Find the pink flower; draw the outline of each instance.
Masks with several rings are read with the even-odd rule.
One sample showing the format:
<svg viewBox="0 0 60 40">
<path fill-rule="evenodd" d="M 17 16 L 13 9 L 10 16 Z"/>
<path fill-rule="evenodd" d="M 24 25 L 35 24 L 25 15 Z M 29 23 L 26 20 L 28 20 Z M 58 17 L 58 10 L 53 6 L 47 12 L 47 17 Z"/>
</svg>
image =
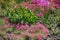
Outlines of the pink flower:
<svg viewBox="0 0 60 40">
<path fill-rule="evenodd" d="M 44 34 L 45 37 L 49 37 L 48 36 L 47 32 L 46 34 Z"/>
<path fill-rule="evenodd" d="M 39 27 L 43 29 L 45 28 L 44 24 L 36 23 L 37 27 Z"/>
<path fill-rule="evenodd" d="M 44 30 L 44 34 L 46 38 L 48 36 L 48 32 L 49 32 L 47 28 L 43 29 Z"/>
<path fill-rule="evenodd" d="M 24 25 L 20 25 L 16 28 L 19 30 L 25 29 L 24 28 L 25 26 Z"/>
<path fill-rule="evenodd" d="M 42 38 L 40 34 L 37 35 L 38 40 L 42 40 Z"/>
<path fill-rule="evenodd" d="M 43 35 L 39 34 L 40 30 L 43 30 L 44 32 L 44 37 L 47 37 L 48 33 L 48 29 L 43 25 L 45 24 L 36 23 L 36 25 L 31 25 L 30 28 L 27 24 L 23 25 L 18 23 L 17 30 L 23 30 L 25 31 L 24 32 L 20 34 L 31 37 L 37 37 L 39 39 L 37 40 L 42 40 L 42 36 Z M 36 33 L 36 29 L 37 31 L 39 33 Z M 24 30 L 25 28 L 27 30 Z"/>
<path fill-rule="evenodd" d="M 28 30 L 25 30 L 24 33 L 25 35 L 25 32 L 27 36 Z"/>
<path fill-rule="evenodd" d="M 6 35 L 10 38 L 10 40 L 14 38 L 15 36 L 15 34 L 11 34 L 7 33 Z"/>
<path fill-rule="evenodd" d="M 54 5 L 54 7 L 59 8 L 60 8 L 60 1 L 58 0 L 52 0 L 51 4 L 52 2 Z"/>
<path fill-rule="evenodd" d="M 25 8 L 26 7 L 28 7 L 26 6 L 30 3 L 26 2 L 22 2 L 21 5 L 21 6 Z"/>
<path fill-rule="evenodd" d="M 36 17 L 44 16 L 42 15 L 44 14 L 40 13 L 35 14 L 38 16 Z"/>
<path fill-rule="evenodd" d="M 27 7 L 28 9 L 32 10 L 37 8 L 39 6 L 36 4 L 28 4 Z"/>
<path fill-rule="evenodd" d="M 36 27 L 39 29 L 40 27 L 44 32 L 45 37 L 49 36 L 48 35 L 48 31 L 49 33 L 48 29 L 43 25 L 45 24 L 36 23 Z"/>
<path fill-rule="evenodd" d="M 49 6 L 49 2 L 45 0 L 40 0 L 38 3 L 40 6 L 45 5 L 45 6 Z"/>
<path fill-rule="evenodd" d="M 23 30 L 28 28 L 29 26 L 27 24 L 23 25 L 18 23 L 17 26 L 17 30 L 22 30 L 23 28 Z"/>
<path fill-rule="evenodd" d="M 57 8 L 60 8 L 60 4 L 55 4 L 56 9 Z"/>
<path fill-rule="evenodd" d="M 14 27 L 9 23 L 4 25 L 1 27 L 3 28 Z"/>
<path fill-rule="evenodd" d="M 6 18 L 2 21 L 8 23 L 9 19 L 7 18 Z"/>
<path fill-rule="evenodd" d="M 15 34 L 15 37 L 19 39 L 22 37 L 22 34 Z"/>
<path fill-rule="evenodd" d="M 7 28 L 8 26 L 7 25 L 3 25 L 2 28 Z"/>
<path fill-rule="evenodd" d="M 29 4 L 27 7 L 27 8 L 32 9 L 33 8 L 32 4 Z"/>
<path fill-rule="evenodd" d="M 23 34 L 26 36 L 28 36 L 32 37 L 32 35 L 33 34 L 29 33 L 29 30 L 25 30 Z"/>
<path fill-rule="evenodd" d="M 29 30 L 30 32 L 34 32 L 35 31 L 35 27 L 33 25 L 31 26 L 30 26 Z"/>
<path fill-rule="evenodd" d="M 43 25 L 45 24 L 36 23 L 37 26 L 35 27 L 40 27 L 45 31 L 43 32 L 48 32 L 48 29 Z"/>
<path fill-rule="evenodd" d="M 48 29 L 46 28 L 43 29 L 45 33 L 48 33 Z"/>
</svg>

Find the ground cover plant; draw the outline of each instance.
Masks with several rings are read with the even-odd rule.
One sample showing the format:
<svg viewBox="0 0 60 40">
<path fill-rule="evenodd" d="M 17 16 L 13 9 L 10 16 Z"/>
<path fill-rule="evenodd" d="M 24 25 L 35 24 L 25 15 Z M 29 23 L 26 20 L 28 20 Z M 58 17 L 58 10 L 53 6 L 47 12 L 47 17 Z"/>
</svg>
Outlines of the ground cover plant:
<svg viewBox="0 0 60 40">
<path fill-rule="evenodd" d="M 60 40 L 60 0 L 0 0 L 0 40 Z"/>
</svg>

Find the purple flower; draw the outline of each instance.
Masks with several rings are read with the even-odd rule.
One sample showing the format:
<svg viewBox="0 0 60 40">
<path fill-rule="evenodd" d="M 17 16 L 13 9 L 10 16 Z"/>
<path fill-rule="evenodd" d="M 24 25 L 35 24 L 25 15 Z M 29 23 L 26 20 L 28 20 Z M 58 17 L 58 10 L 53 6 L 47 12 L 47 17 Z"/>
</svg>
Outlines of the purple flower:
<svg viewBox="0 0 60 40">
<path fill-rule="evenodd" d="M 60 8 L 60 4 L 57 4 L 56 2 L 55 6 L 56 8 Z"/>
<path fill-rule="evenodd" d="M 40 6 L 49 6 L 50 4 L 50 2 L 46 0 L 33 0 L 33 2 L 38 4 Z"/>
</svg>

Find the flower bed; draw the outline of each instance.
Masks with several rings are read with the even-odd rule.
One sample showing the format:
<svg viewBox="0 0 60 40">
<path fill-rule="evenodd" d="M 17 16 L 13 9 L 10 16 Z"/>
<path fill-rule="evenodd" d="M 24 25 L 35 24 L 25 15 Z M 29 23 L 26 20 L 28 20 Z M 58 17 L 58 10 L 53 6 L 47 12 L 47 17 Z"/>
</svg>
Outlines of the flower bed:
<svg viewBox="0 0 60 40">
<path fill-rule="evenodd" d="M 0 2 L 1 2 L 0 6 L 1 4 L 0 8 L 1 6 L 0 10 L 1 8 L 0 14 L 1 12 L 0 17 L 0 39 L 3 40 L 60 40 L 60 1 L 58 0 L 24 0 L 20 1 L 22 0 L 16 0 L 18 1 L 14 0 L 10 1 L 11 0 L 7 1 L 1 0 Z M 2 14 L 3 12 L 3 16 Z M 8 2 L 10 3 L 7 3 Z"/>
</svg>

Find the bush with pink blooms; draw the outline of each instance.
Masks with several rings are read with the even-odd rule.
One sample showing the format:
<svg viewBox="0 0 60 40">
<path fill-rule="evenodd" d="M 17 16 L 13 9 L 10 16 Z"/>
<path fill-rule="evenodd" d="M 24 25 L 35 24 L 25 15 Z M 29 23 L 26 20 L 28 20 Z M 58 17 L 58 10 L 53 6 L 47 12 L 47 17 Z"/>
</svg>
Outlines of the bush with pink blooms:
<svg viewBox="0 0 60 40">
<path fill-rule="evenodd" d="M 0 40 L 60 40 L 60 0 L 0 0 Z"/>
</svg>

